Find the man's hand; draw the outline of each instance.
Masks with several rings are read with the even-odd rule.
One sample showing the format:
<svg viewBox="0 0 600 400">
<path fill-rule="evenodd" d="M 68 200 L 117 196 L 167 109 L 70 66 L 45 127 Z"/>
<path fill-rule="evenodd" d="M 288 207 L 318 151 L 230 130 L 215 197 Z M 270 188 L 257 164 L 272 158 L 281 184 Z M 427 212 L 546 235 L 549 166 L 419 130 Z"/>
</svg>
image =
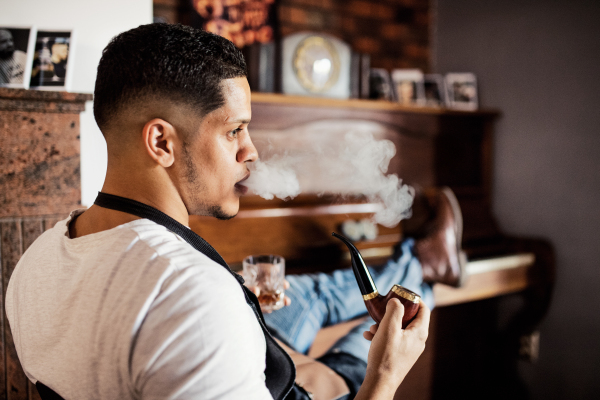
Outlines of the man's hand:
<svg viewBox="0 0 600 400">
<path fill-rule="evenodd" d="M 256 286 L 254 286 L 246 285 L 250 291 L 251 291 L 258 297 L 260 294 L 260 288 Z M 289 306 L 291 303 L 291 299 L 288 297 L 284 295 L 284 306 Z M 284 279 L 284 290 L 287 290 L 290 286 L 289 282 L 288 281 Z M 273 311 L 263 311 L 263 313 L 270 313 Z"/>
<path fill-rule="evenodd" d="M 416 317 L 403 331 L 402 326 L 402 318 L 404 314 L 404 307 L 398 299 L 391 299 L 387 304 L 385 314 L 380 324 L 371 326 L 370 331 L 364 332 L 363 336 L 372 342 L 369 353 L 366 378 L 356 398 L 357 400 L 370 399 L 391 399 L 402 381 L 423 351 L 428 334 L 428 329 L 430 317 L 430 311 L 422 300 Z"/>
</svg>

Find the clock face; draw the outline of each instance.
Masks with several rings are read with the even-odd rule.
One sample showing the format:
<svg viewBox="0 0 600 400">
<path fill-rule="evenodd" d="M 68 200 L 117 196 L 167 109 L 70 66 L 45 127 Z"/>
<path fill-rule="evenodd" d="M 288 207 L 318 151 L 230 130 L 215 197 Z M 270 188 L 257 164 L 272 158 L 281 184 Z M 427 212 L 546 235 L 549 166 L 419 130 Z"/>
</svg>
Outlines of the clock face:
<svg viewBox="0 0 600 400">
<path fill-rule="evenodd" d="M 326 91 L 336 83 L 340 74 L 340 59 L 337 51 L 332 43 L 326 38 L 319 36 L 309 36 L 302 40 L 298 45 L 295 50 L 293 58 L 293 68 L 296 76 L 303 88 L 312 93 L 321 93 Z"/>
</svg>

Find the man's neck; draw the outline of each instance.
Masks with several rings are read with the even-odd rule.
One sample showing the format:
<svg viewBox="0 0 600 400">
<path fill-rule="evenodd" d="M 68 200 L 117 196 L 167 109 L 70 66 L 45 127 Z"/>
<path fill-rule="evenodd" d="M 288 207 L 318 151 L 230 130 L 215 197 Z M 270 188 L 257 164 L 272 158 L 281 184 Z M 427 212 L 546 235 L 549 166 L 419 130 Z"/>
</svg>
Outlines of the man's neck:
<svg viewBox="0 0 600 400">
<path fill-rule="evenodd" d="M 189 227 L 189 215 L 181 199 L 176 192 L 156 190 L 157 191 L 147 191 L 136 190 L 136 185 L 131 185 L 126 187 L 110 185 L 110 182 L 106 182 L 102 190 L 103 193 L 115 195 L 137 201 L 157 209 L 168 215 L 184 225 Z M 134 215 L 101 207 L 93 204 L 90 208 L 76 218 L 69 226 L 69 233 L 71 238 L 75 238 L 108 230 L 140 218 Z"/>
<path fill-rule="evenodd" d="M 129 214 L 113 210 L 103 208 L 93 204 L 89 209 L 84 212 L 71 221 L 69 225 L 69 237 L 72 239 L 109 230 L 129 222 L 139 219 L 139 217 Z"/>
<path fill-rule="evenodd" d="M 108 168 L 106 178 L 101 192 L 134 200 L 152 207 L 166 214 L 184 225 L 189 226 L 189 216 L 188 211 L 177 189 L 165 171 L 158 168 L 151 170 L 135 166 L 130 167 L 115 169 Z"/>
</svg>

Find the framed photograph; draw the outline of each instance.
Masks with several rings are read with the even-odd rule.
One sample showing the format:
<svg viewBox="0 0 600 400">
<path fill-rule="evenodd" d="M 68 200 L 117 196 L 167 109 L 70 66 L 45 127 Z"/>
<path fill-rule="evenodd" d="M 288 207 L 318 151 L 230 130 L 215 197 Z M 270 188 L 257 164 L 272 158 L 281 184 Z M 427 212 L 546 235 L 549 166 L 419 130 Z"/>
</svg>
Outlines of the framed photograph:
<svg viewBox="0 0 600 400">
<path fill-rule="evenodd" d="M 33 58 L 30 83 L 31 88 L 43 90 L 70 90 L 72 75 L 74 40 L 74 31 L 60 31 L 38 30 L 36 36 L 34 57 Z"/>
<path fill-rule="evenodd" d="M 446 105 L 446 91 L 444 77 L 440 74 L 425 74 L 424 77 L 424 85 L 425 105 L 432 107 L 442 107 Z"/>
<path fill-rule="evenodd" d="M 30 76 L 36 32 L 35 27 L 0 27 L 0 87 L 21 88 L 27 89 L 29 86 L 29 76 Z"/>
<path fill-rule="evenodd" d="M 386 69 L 376 68 L 371 68 L 369 72 L 369 98 L 379 100 L 385 100 L 394 101 L 394 95 L 390 75 Z"/>
<path fill-rule="evenodd" d="M 473 111 L 478 109 L 478 93 L 476 76 L 472 73 L 447 73 L 445 79 L 448 97 L 448 106 L 455 109 L 465 110 L 469 110 Z"/>
<path fill-rule="evenodd" d="M 403 105 L 425 105 L 424 80 L 424 76 L 421 70 L 415 69 L 396 69 L 392 71 L 392 79 L 396 97 L 396 100 Z"/>
</svg>

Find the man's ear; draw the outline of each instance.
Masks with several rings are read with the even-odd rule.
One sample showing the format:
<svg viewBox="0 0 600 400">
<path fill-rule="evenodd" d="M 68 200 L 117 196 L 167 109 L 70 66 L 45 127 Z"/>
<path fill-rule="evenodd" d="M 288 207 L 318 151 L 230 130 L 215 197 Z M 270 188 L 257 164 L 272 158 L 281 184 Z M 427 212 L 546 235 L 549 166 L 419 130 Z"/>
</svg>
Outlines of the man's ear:
<svg viewBox="0 0 600 400">
<path fill-rule="evenodd" d="M 156 118 L 149 121 L 144 125 L 142 133 L 144 143 L 146 150 L 152 159 L 158 164 L 165 168 L 172 166 L 175 160 L 174 150 L 175 146 L 175 140 L 177 140 L 177 133 L 174 127 L 168 122 L 160 118 Z"/>
</svg>

